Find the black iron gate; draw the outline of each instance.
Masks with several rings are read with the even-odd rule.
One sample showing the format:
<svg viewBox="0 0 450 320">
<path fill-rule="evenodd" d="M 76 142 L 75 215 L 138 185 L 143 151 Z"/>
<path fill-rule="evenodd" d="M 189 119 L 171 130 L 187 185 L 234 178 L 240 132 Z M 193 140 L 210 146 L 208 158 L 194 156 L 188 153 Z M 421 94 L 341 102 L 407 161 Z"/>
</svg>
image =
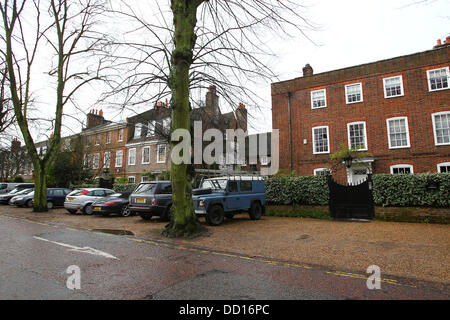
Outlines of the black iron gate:
<svg viewBox="0 0 450 320">
<path fill-rule="evenodd" d="M 331 217 L 335 219 L 374 219 L 373 183 L 371 175 L 370 173 L 365 181 L 357 185 L 341 185 L 334 181 L 331 175 L 328 175 L 329 195 L 329 208 Z"/>
</svg>

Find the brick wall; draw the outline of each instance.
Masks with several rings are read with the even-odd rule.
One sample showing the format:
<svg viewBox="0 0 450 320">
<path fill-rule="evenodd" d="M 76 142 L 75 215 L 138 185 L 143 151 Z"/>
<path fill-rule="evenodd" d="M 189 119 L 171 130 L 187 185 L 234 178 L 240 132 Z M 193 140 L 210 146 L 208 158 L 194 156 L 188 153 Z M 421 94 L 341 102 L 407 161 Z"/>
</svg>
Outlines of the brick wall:
<svg viewBox="0 0 450 320">
<path fill-rule="evenodd" d="M 341 142 L 347 144 L 347 122 L 365 121 L 366 125 L 368 151 L 376 159 L 372 164 L 373 173 L 390 173 L 390 166 L 396 164 L 410 164 L 414 166 L 414 173 L 427 172 L 436 172 L 437 163 L 450 162 L 450 145 L 435 146 L 431 115 L 436 112 L 449 111 L 450 90 L 429 92 L 427 78 L 427 70 L 449 66 L 449 45 L 437 49 L 401 57 L 295 79 L 278 83 L 272 84 L 272 115 L 273 129 L 280 129 L 280 156 L 280 169 L 290 169 L 288 93 L 291 92 L 292 164 L 298 175 L 312 175 L 314 168 L 327 167 L 329 155 L 339 150 Z M 400 116 L 408 118 L 410 148 L 389 149 L 386 119 Z M 313 154 L 312 126 L 329 126 L 330 150 L 329 154 Z M 383 78 L 402 75 L 404 95 L 399 97 L 384 98 Z M 346 104 L 345 95 L 345 85 L 362 82 L 363 94 L 363 103 Z M 327 108 L 311 109 L 311 91 L 326 88 Z"/>
</svg>

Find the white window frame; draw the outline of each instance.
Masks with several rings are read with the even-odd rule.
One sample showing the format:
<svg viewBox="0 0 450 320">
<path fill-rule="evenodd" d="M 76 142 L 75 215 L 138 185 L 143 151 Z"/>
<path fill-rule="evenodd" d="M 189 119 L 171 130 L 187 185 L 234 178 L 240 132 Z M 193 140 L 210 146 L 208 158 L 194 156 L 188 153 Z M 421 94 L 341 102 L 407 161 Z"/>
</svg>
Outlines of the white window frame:
<svg viewBox="0 0 450 320">
<path fill-rule="evenodd" d="M 397 75 L 399 76 L 395 76 L 384 78 L 383 77 L 383 82 L 384 98 L 387 99 L 399 97 L 404 96 L 404 89 L 402 75 Z M 394 79 L 395 78 L 400 78 L 400 85 L 401 93 L 398 95 L 391 96 L 387 96 L 386 85 L 386 80 Z"/>
<path fill-rule="evenodd" d="M 135 181 L 135 176 L 130 176 L 126 177 L 128 178 L 128 183 L 133 183 L 134 184 L 136 180 Z M 133 181 L 130 181 L 131 180 Z"/>
<path fill-rule="evenodd" d="M 98 134 L 97 133 L 95 138 L 96 140 L 95 145 L 100 145 L 100 135 Z"/>
<path fill-rule="evenodd" d="M 123 150 L 118 150 L 116 151 L 115 166 L 117 168 L 119 168 L 123 166 Z M 120 158 L 120 162 L 118 161 Z"/>
<path fill-rule="evenodd" d="M 358 151 L 367 151 L 368 149 L 367 130 L 365 121 L 358 121 L 356 122 L 352 122 L 347 124 L 347 129 L 348 145 L 350 149 L 352 148 L 351 143 L 350 130 L 350 126 L 352 125 L 356 125 L 363 124 L 364 126 L 364 148 L 358 149 Z"/>
<path fill-rule="evenodd" d="M 440 168 L 443 167 L 445 167 L 450 166 L 450 162 L 445 162 L 441 163 L 438 163 L 437 166 L 437 172 L 440 173 L 441 173 L 441 172 Z"/>
<path fill-rule="evenodd" d="M 446 90 L 450 88 L 450 80 L 449 67 L 447 66 L 448 67 L 444 67 L 433 69 L 427 70 L 427 79 L 429 92 L 439 91 L 444 90 Z M 443 69 L 446 71 L 447 77 L 447 87 L 445 88 L 432 89 L 431 86 L 431 82 L 430 73 L 434 71 L 441 70 Z"/>
<path fill-rule="evenodd" d="M 437 139 L 436 128 L 435 120 L 435 116 L 446 114 L 449 118 L 450 116 L 450 111 L 442 111 L 444 112 L 439 112 L 431 114 L 432 119 L 433 133 L 434 138 L 435 146 L 450 145 L 450 142 L 447 143 L 447 142 L 438 143 Z"/>
<path fill-rule="evenodd" d="M 141 182 L 146 182 L 151 181 L 148 176 L 144 175 L 142 176 L 141 177 Z"/>
<path fill-rule="evenodd" d="M 154 120 L 150 121 L 148 123 L 147 137 L 153 136 L 155 135 L 155 131 L 156 121 Z"/>
<path fill-rule="evenodd" d="M 135 165 L 136 163 L 136 148 L 130 148 L 128 151 L 128 165 Z M 132 158 L 131 154 L 134 153 L 134 154 Z M 131 161 L 132 160 L 134 161 Z"/>
<path fill-rule="evenodd" d="M 142 123 L 136 123 L 135 125 L 134 138 L 136 139 L 141 138 L 142 131 L 142 127 L 143 127 Z"/>
<path fill-rule="evenodd" d="M 311 109 L 317 109 L 326 108 L 327 106 L 327 98 L 326 89 L 324 88 L 325 89 L 320 89 L 311 91 L 310 94 L 311 105 Z M 324 96 L 324 100 L 325 104 L 324 106 L 314 107 L 314 99 L 313 97 L 314 93 L 322 92 L 323 90 Z"/>
<path fill-rule="evenodd" d="M 167 146 L 165 145 L 157 145 L 157 163 L 165 163 L 167 159 Z M 160 158 L 160 146 L 164 146 L 165 150 L 165 157 L 164 161 L 161 161 Z"/>
<path fill-rule="evenodd" d="M 313 154 L 329 154 L 330 152 L 330 138 L 329 127 L 327 126 L 317 126 L 312 128 L 312 139 L 313 143 L 312 144 L 313 150 Z M 327 144 L 328 150 L 326 151 L 317 152 L 315 146 L 316 148 L 315 141 L 316 143 L 315 138 L 314 130 L 317 129 L 324 129 L 322 128 L 326 128 L 327 132 Z"/>
<path fill-rule="evenodd" d="M 141 153 L 142 151 L 142 156 L 141 163 L 144 164 L 150 164 L 150 146 L 145 146 L 147 147 L 143 147 Z M 144 161 L 144 157 L 145 151 L 143 150 L 148 150 L 148 161 Z"/>
<path fill-rule="evenodd" d="M 404 116 L 402 117 L 395 117 L 386 119 L 387 132 L 387 136 L 389 149 L 395 149 L 410 148 L 410 139 L 409 130 L 408 117 Z M 394 120 L 401 120 L 404 119 L 405 121 L 406 130 L 407 144 L 406 146 L 397 146 L 393 147 L 391 144 L 390 134 L 390 130 L 389 121 Z"/>
<path fill-rule="evenodd" d="M 93 169 L 98 169 L 99 167 L 100 158 L 100 154 L 98 153 L 97 153 L 93 155 L 93 164 L 92 162 Z"/>
<path fill-rule="evenodd" d="M 106 144 L 110 144 L 111 142 L 111 131 L 110 131 L 106 133 L 108 134 L 107 135 Z"/>
<path fill-rule="evenodd" d="M 391 165 L 390 168 L 390 173 L 393 174 L 393 169 L 398 168 L 409 168 L 410 170 L 410 174 L 414 174 L 413 165 L 407 164 L 398 164 L 396 165 Z"/>
<path fill-rule="evenodd" d="M 110 164 L 111 156 L 110 152 L 105 152 L 104 155 L 104 168 L 110 168 Z M 108 154 L 108 158 L 107 156 Z"/>
<path fill-rule="evenodd" d="M 331 169 L 329 168 L 317 168 L 312 172 L 314 172 L 314 176 L 318 176 L 319 174 L 319 172 L 328 171 L 331 173 Z"/>
<path fill-rule="evenodd" d="M 363 102 L 364 98 L 363 97 L 363 89 L 362 82 L 358 82 L 360 83 L 354 83 L 346 85 L 345 86 L 345 98 L 346 104 L 352 104 L 359 103 Z M 361 95 L 361 99 L 359 101 L 355 101 L 349 102 L 348 99 L 348 87 L 352 86 L 356 86 L 354 85 L 359 85 L 360 87 Z"/>
<path fill-rule="evenodd" d="M 119 129 L 118 134 L 118 142 L 122 142 L 123 140 L 123 128 L 121 129 Z"/>
</svg>

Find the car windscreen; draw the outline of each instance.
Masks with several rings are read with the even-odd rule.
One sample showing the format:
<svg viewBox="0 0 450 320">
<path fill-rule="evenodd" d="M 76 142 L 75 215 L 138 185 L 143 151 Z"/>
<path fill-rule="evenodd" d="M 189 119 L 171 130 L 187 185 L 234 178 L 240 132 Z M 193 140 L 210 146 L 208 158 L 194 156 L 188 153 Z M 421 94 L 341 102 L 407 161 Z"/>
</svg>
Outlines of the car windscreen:
<svg viewBox="0 0 450 320">
<path fill-rule="evenodd" d="M 34 189 L 30 188 L 31 189 L 24 189 L 23 191 L 16 193 L 19 194 L 23 194 L 23 195 L 27 194 L 27 195 L 32 193 L 32 191 L 34 195 Z"/>
<path fill-rule="evenodd" d="M 214 189 L 219 189 L 223 190 L 226 188 L 227 180 L 223 179 L 209 179 L 202 182 L 201 189 L 209 189 L 207 188 Z"/>
<path fill-rule="evenodd" d="M 157 184 L 155 183 L 147 183 L 143 184 L 140 184 L 133 193 L 136 194 L 154 194 L 156 189 Z"/>
<path fill-rule="evenodd" d="M 13 194 L 15 194 L 24 190 L 25 189 L 19 188 L 15 188 L 8 193 Z"/>
<path fill-rule="evenodd" d="M 0 190 L 6 189 L 7 188 L 7 184 L 5 183 L 0 183 Z"/>
</svg>

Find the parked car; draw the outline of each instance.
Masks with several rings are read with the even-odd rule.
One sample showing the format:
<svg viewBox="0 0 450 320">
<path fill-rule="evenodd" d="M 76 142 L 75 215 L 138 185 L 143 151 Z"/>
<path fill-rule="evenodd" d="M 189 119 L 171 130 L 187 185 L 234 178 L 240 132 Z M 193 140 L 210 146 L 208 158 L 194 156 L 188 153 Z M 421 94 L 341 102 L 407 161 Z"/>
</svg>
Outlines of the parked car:
<svg viewBox="0 0 450 320">
<path fill-rule="evenodd" d="M 66 196 L 73 190 L 66 188 L 47 188 L 47 207 L 48 209 L 52 209 L 55 207 L 63 207 Z"/>
<path fill-rule="evenodd" d="M 93 215 L 93 210 L 92 203 L 100 199 L 113 194 L 116 193 L 114 190 L 103 188 L 87 188 L 85 189 L 78 189 L 73 191 L 66 196 L 64 204 L 64 208 L 66 208 L 69 213 L 74 214 L 78 212 L 79 210 L 83 213 L 89 215 Z"/>
<path fill-rule="evenodd" d="M 26 183 L 23 183 L 19 184 L 12 190 L 8 193 L 0 195 L 0 203 L 3 204 L 8 204 L 10 199 L 14 196 L 18 194 L 17 193 L 26 189 L 34 188 L 34 184 Z"/>
<path fill-rule="evenodd" d="M 170 181 L 152 181 L 150 182 L 143 182 L 134 190 L 130 196 L 129 207 L 131 214 L 137 213 L 145 220 L 149 220 L 153 216 L 160 216 L 162 220 L 170 220 L 170 215 L 172 203 L 172 189 Z"/>
<path fill-rule="evenodd" d="M 205 217 L 208 224 L 214 226 L 220 225 L 223 221 L 224 217 L 232 218 L 234 214 L 240 213 L 247 210 L 252 220 L 259 220 L 265 211 L 266 198 L 264 182 L 263 178 L 250 176 L 232 176 L 230 177 L 220 177 L 207 179 L 203 181 L 200 189 L 193 190 L 193 201 L 194 209 L 196 214 Z"/>
<path fill-rule="evenodd" d="M 0 194 L 4 194 L 8 193 L 18 185 L 20 183 L 10 183 L 2 182 L 4 183 L 0 183 Z"/>
<path fill-rule="evenodd" d="M 129 197 L 132 192 L 119 192 L 111 195 L 105 198 L 95 201 L 92 205 L 94 212 L 105 216 L 113 213 L 118 214 L 125 217 L 130 216 L 131 213 L 129 209 Z"/>
<path fill-rule="evenodd" d="M 31 207 L 32 205 L 32 200 L 34 195 L 34 191 L 33 187 L 28 189 L 24 189 L 18 192 L 9 200 L 9 205 L 23 206 L 27 205 L 25 206 Z"/>
</svg>

